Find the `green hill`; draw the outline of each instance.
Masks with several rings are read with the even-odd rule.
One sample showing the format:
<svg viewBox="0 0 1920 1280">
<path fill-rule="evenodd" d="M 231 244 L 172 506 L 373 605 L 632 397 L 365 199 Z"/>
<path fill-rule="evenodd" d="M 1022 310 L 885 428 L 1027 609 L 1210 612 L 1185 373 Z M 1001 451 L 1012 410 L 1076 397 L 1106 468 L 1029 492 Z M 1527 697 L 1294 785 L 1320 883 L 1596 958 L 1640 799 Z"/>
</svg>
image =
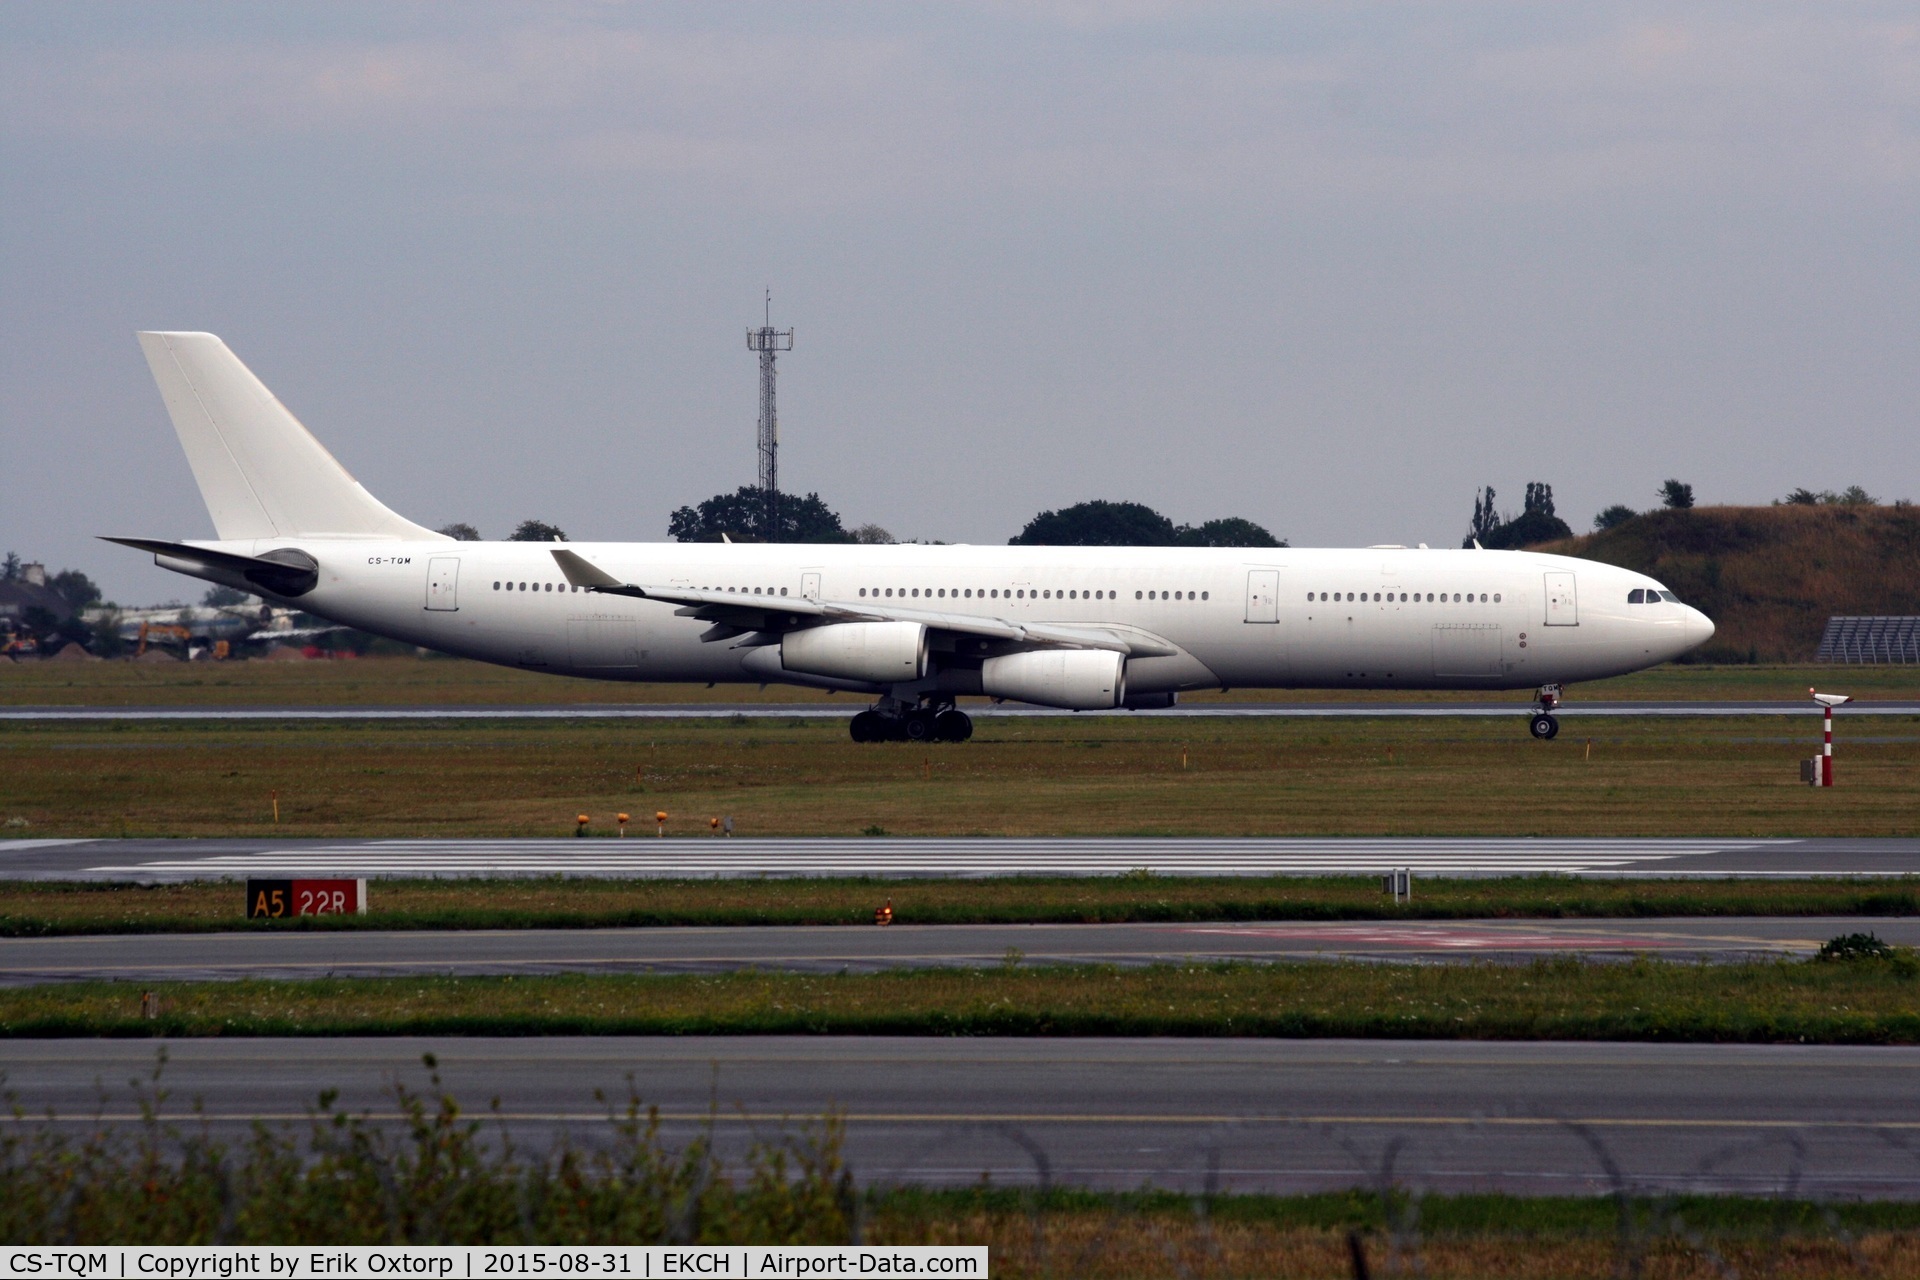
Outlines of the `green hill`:
<svg viewBox="0 0 1920 1280">
<path fill-rule="evenodd" d="M 1537 545 L 1536 549 L 1612 563 L 1654 576 L 1715 621 L 1717 633 L 1695 658 L 1721 662 L 1800 662 L 1812 658 L 1829 615 L 1920 614 L 1920 507 L 1782 505 L 1765 507 L 1706 507 L 1648 512 L 1599 533 Z"/>
</svg>

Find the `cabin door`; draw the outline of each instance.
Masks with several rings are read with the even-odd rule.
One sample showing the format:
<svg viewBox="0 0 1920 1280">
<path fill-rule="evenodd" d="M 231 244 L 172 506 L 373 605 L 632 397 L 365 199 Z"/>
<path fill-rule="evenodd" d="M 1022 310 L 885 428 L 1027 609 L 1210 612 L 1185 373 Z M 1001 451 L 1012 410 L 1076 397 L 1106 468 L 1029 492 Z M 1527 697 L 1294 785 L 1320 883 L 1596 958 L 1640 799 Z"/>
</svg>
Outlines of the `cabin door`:
<svg viewBox="0 0 1920 1280">
<path fill-rule="evenodd" d="M 425 609 L 437 611 L 457 611 L 457 577 L 459 561 L 458 557 L 434 557 L 429 560 L 427 589 Z"/>
<path fill-rule="evenodd" d="M 1278 589 L 1279 571 L 1274 569 L 1256 569 L 1248 572 L 1245 621 L 1249 623 L 1261 623 L 1270 624 L 1278 622 Z"/>
<path fill-rule="evenodd" d="M 1545 625 L 1578 625 L 1575 574 L 1571 572 L 1555 571 L 1545 573 Z"/>
<path fill-rule="evenodd" d="M 819 600 L 821 584 L 821 574 L 817 572 L 807 572 L 802 575 L 801 596 L 806 599 Z"/>
</svg>

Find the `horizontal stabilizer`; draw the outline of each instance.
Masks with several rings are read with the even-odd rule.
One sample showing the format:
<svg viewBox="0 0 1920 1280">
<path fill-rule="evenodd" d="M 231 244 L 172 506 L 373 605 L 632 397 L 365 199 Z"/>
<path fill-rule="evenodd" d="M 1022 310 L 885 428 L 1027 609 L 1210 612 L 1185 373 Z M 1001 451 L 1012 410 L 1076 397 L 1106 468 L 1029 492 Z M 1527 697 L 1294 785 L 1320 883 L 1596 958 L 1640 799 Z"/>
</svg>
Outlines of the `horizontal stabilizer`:
<svg viewBox="0 0 1920 1280">
<path fill-rule="evenodd" d="M 174 567 L 163 562 L 169 560 L 237 575 L 263 592 L 286 598 L 298 597 L 314 589 L 318 582 L 318 563 L 310 554 L 291 548 L 276 549 L 259 556 L 250 556 L 162 540 L 105 536 L 104 540 L 152 553 L 161 567 Z"/>
</svg>

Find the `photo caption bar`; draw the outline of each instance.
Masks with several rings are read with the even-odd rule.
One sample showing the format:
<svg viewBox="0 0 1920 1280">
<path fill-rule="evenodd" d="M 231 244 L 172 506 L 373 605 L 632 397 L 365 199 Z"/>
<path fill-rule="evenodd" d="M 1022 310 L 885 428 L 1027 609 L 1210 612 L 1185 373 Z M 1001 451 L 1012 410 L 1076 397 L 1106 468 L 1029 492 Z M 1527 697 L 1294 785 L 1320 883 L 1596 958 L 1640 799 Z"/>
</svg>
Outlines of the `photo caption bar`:
<svg viewBox="0 0 1920 1280">
<path fill-rule="evenodd" d="M 929 1276 L 988 1277 L 990 1256 L 986 1246 L 859 1245 L 558 1247 L 416 1246 L 351 1247 L 211 1246 L 18 1246 L 5 1250 L 5 1276 L 54 1280 L 252 1280 L 487 1280 L 491 1277 L 600 1277 L 651 1280 L 655 1277 L 785 1277 Z"/>
</svg>

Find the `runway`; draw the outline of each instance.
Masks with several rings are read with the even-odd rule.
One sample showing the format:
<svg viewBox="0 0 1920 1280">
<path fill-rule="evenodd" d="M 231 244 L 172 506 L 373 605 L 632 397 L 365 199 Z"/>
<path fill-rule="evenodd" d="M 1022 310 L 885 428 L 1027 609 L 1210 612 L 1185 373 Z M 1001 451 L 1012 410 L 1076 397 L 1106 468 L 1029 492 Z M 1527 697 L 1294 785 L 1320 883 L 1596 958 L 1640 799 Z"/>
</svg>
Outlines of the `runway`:
<svg viewBox="0 0 1920 1280">
<path fill-rule="evenodd" d="M 630 720 L 847 718 L 866 707 L 867 700 L 850 698 L 842 702 L 764 703 L 352 706 L 0 706 L 0 721 L 191 721 Z M 963 706 L 976 719 L 1047 717 L 1202 718 L 1376 718 L 1525 717 L 1532 703 L 1521 700 L 1505 702 L 1199 702 L 1158 710 L 1071 711 L 1015 704 Z M 1692 717 L 1765 716 L 1819 717 L 1819 709 L 1809 701 L 1669 701 L 1566 701 L 1555 710 L 1557 716 Z M 1862 716 L 1920 716 L 1920 700 L 1878 700 L 1850 704 L 1836 711 L 1836 720 Z"/>
<path fill-rule="evenodd" d="M 1920 1126 L 1912 1102 L 1920 1048 L 1227 1040 L 964 1040 L 929 1038 L 468 1038 L 175 1040 L 162 1079 L 178 1118 L 199 1098 L 214 1129 L 235 1137 L 253 1120 L 300 1125 L 321 1089 L 340 1088 L 342 1109 L 392 1117 L 391 1082 L 423 1087 L 422 1053 L 434 1052 L 447 1088 L 478 1117 L 495 1096 L 515 1141 L 537 1144 L 564 1133 L 586 1143 L 605 1135 L 600 1089 L 623 1108 L 630 1077 L 641 1100 L 661 1106 L 667 1140 L 683 1144 L 711 1120 L 723 1150 L 736 1156 L 750 1140 L 796 1132 L 801 1121 L 843 1107 L 850 1165 L 862 1183 L 1076 1185 L 1202 1189 L 1211 1177 L 1222 1191 L 1306 1191 L 1377 1185 L 1384 1169 L 1410 1189 L 1578 1194 L 1613 1190 L 1601 1157 L 1616 1163 L 1628 1188 L 1806 1196 L 1920 1197 Z M 153 1070 L 154 1042 L 67 1040 L 0 1043 L 8 1083 L 28 1118 L 49 1107 L 74 1126 L 138 1122 L 129 1081 Z"/>
<path fill-rule="evenodd" d="M 702 836 L 668 838 L 281 841 L 277 840 L 0 840 L 0 879 L 160 882 L 321 875 L 376 878 L 571 876 L 637 878 L 1100 876 L 1142 871 L 1171 876 L 1271 876 L 1374 875 L 1405 866 L 1421 878 L 1551 874 L 1584 877 L 1775 877 L 1920 875 L 1920 839 L 1402 838 L 1043 838 L 977 837 L 721 838 Z"/>
<path fill-rule="evenodd" d="M 1647 953 L 1671 959 L 1725 961 L 1809 954 L 1835 935 L 1872 931 L 1884 941 L 1920 946 L 1920 919 L 1839 917 L 1616 920 L 1197 923 L 1193 924 L 769 927 L 435 931 L 351 931 L 78 936 L 0 939 L 0 987 L 99 979 L 142 983 L 270 978 L 712 972 L 749 968 L 804 972 L 869 972 L 895 968 L 1067 964 L 1149 965 L 1157 963 L 1347 959 L 1441 962 L 1468 960 L 1522 961 L 1553 953 L 1616 957 Z"/>
</svg>

